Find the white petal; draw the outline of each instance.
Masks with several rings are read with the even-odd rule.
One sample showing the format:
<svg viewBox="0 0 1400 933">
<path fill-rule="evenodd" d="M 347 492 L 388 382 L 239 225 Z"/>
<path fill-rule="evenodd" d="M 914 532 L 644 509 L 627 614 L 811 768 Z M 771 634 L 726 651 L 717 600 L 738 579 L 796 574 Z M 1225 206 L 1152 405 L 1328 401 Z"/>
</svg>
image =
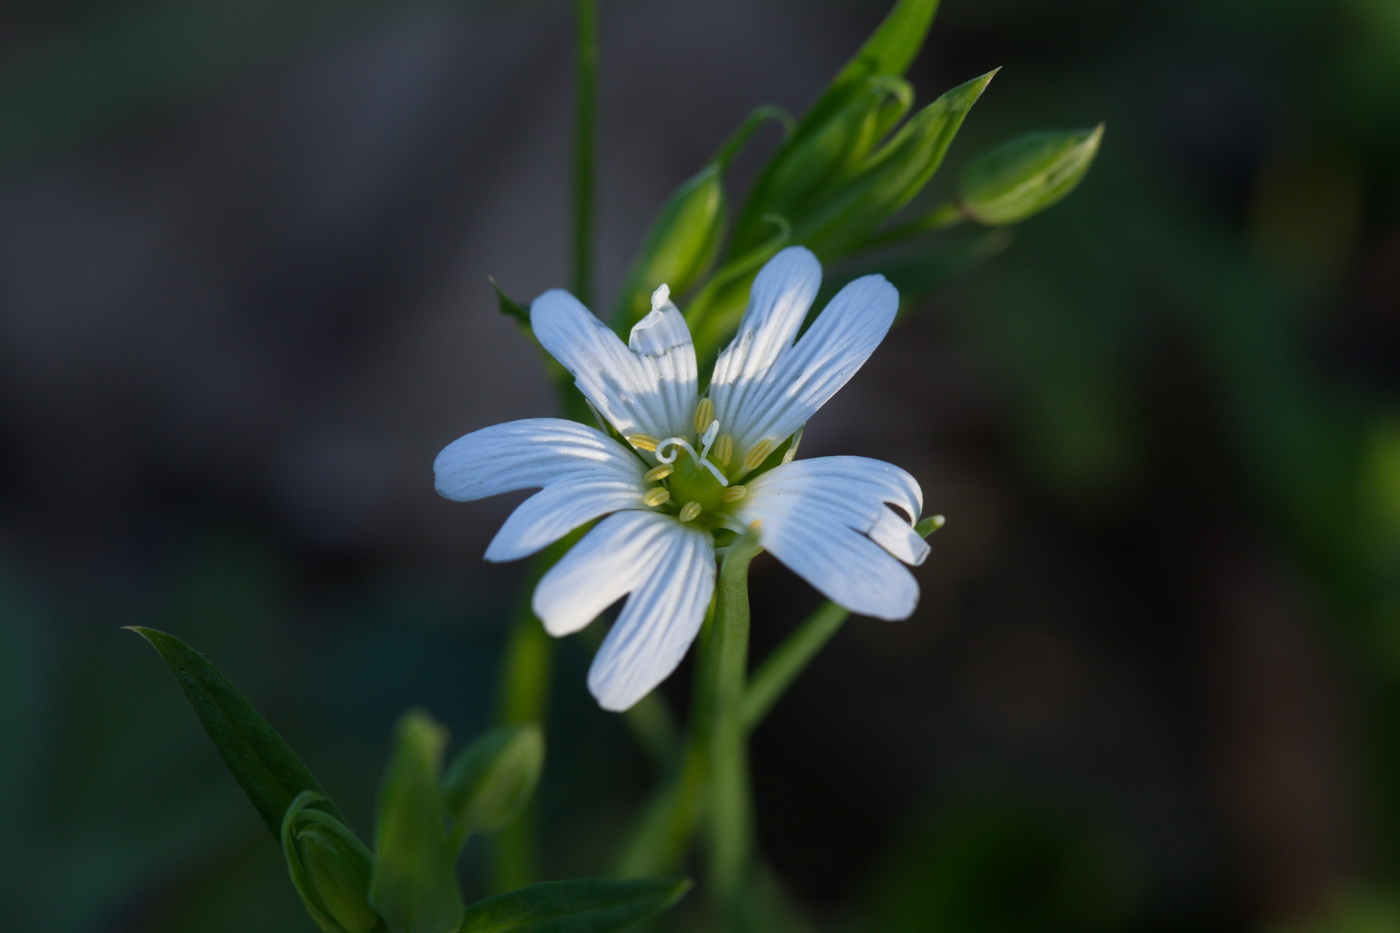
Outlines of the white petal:
<svg viewBox="0 0 1400 933">
<path fill-rule="evenodd" d="M 697 367 L 695 351 L 691 335 L 683 317 L 675 305 L 664 299 L 664 294 L 659 288 L 652 310 L 632 328 L 628 345 L 658 388 L 658 402 L 665 425 L 653 425 L 654 437 L 661 438 L 687 433 L 693 419 L 697 398 Z"/>
<path fill-rule="evenodd" d="M 856 457 L 830 457 L 802 460 L 779 466 L 746 484 L 749 492 L 730 524 L 738 531 L 759 520 L 760 540 L 764 547 L 826 596 L 853 611 L 886 619 L 901 619 L 911 614 L 918 600 L 918 584 L 900 561 L 918 565 L 928 554 L 928 546 L 911 528 L 921 509 L 923 500 L 917 482 L 906 472 L 885 462 Z M 909 515 L 908 521 L 897 516 L 885 503 L 895 504 Z"/>
<path fill-rule="evenodd" d="M 855 280 L 842 289 L 789 351 L 781 355 L 770 371 L 744 393 L 743 405 L 732 416 L 727 428 L 735 437 L 736 449 L 744 450 L 766 438 L 778 443 L 796 431 L 854 375 L 882 341 L 893 322 L 898 308 L 898 292 L 883 276 L 871 275 Z"/>
<path fill-rule="evenodd" d="M 623 436 L 641 433 L 660 438 L 674 434 L 677 427 L 665 401 L 671 386 L 662 383 L 658 366 L 650 365 L 640 358 L 573 296 L 563 290 L 550 290 L 532 302 L 530 317 L 534 334 L 544 348 L 572 374 L 579 389 Z"/>
<path fill-rule="evenodd" d="M 547 486 L 557 482 L 630 481 L 640 485 L 645 466 L 630 450 L 594 428 L 562 419 L 546 418 L 514 421 L 478 430 L 455 440 L 439 453 L 434 463 L 436 489 L 442 496 L 459 501 L 473 500 L 515 490 Z"/>
<path fill-rule="evenodd" d="M 600 516 L 625 509 L 642 509 L 646 486 L 638 479 L 592 479 L 584 482 L 559 482 L 549 486 L 525 501 L 508 518 L 489 545 L 485 557 L 491 561 L 511 561 L 530 555 L 557 540 L 576 528 Z"/>
<path fill-rule="evenodd" d="M 580 630 L 616 601 L 642 584 L 665 549 L 664 542 L 668 534 L 680 527 L 674 518 L 652 511 L 622 511 L 605 518 L 544 575 L 533 594 L 532 608 L 551 635 L 559 636 Z"/>
<path fill-rule="evenodd" d="M 751 290 L 749 302 L 733 340 L 717 359 L 709 390 L 724 432 L 733 433 L 736 423 L 754 420 L 748 397 L 761 384 L 780 356 L 789 349 L 819 289 L 822 275 L 820 264 L 810 251 L 801 247 L 790 247 L 776 254 L 757 275 Z"/>
<path fill-rule="evenodd" d="M 589 688 L 604 709 L 619 711 L 629 708 L 671 674 L 683 658 L 701 626 L 714 588 L 716 572 L 712 538 L 708 532 L 674 522 L 672 528 L 657 544 L 663 551 L 642 584 L 632 593 L 595 658 L 589 674 Z"/>
</svg>

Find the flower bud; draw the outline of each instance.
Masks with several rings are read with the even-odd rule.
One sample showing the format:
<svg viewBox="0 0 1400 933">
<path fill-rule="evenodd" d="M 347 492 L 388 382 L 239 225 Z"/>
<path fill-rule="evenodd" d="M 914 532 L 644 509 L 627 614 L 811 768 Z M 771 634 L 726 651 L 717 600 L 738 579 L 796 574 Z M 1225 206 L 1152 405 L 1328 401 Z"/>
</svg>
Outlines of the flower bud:
<svg viewBox="0 0 1400 933">
<path fill-rule="evenodd" d="M 650 309 L 649 296 L 659 284 L 668 284 L 675 295 L 681 295 L 700 280 L 709 270 L 717 254 L 727 228 L 727 209 L 722 183 L 722 166 L 717 162 L 711 162 L 674 192 L 659 212 L 633 265 L 622 295 L 623 306 L 620 310 L 629 324 L 638 320 Z"/>
<path fill-rule="evenodd" d="M 1090 130 L 1028 134 L 985 152 L 972 161 L 963 171 L 959 183 L 959 199 L 962 210 L 971 219 L 986 225 L 995 226 L 1017 223 L 1050 206 L 1068 194 L 1086 174 L 1097 152 L 1104 128 L 1101 124 Z"/>
<path fill-rule="evenodd" d="M 531 723 L 522 725 L 505 725 L 492 730 L 463 750 L 449 770 L 444 782 L 446 814 L 456 825 L 459 836 L 464 839 L 468 832 L 499 830 L 510 822 L 533 793 L 542 769 L 544 754 L 543 736 L 537 724 Z"/>
<path fill-rule="evenodd" d="M 326 933 L 371 933 L 384 929 L 380 917 L 367 901 L 371 859 L 369 851 L 349 829 L 316 806 L 325 799 L 309 791 L 298 795 L 286 813 L 281 828 L 282 843 L 292 881 L 314 921 Z"/>
</svg>

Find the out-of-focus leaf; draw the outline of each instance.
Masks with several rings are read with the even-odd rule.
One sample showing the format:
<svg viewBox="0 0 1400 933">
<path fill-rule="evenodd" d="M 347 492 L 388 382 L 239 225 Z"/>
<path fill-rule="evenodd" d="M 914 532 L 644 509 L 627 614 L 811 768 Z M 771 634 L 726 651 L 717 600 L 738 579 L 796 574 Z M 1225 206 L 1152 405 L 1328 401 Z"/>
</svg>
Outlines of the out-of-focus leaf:
<svg viewBox="0 0 1400 933">
<path fill-rule="evenodd" d="M 401 716 L 396 729 L 395 742 L 380 795 L 374 859 L 368 900 L 395 933 L 453 933 L 461 923 L 464 907 L 454 868 L 457 853 L 444 832 L 441 780 L 442 757 L 447 731 L 419 709 Z"/>
<path fill-rule="evenodd" d="M 691 887 L 687 879 L 581 879 L 537 884 L 475 903 L 467 911 L 460 933 L 605 933 L 659 914 L 677 901 Z"/>
<path fill-rule="evenodd" d="M 502 314 L 515 318 L 524 326 L 528 328 L 530 324 L 529 309 L 510 297 L 493 279 L 489 279 L 497 297 L 498 309 Z"/>
<path fill-rule="evenodd" d="M 142 626 L 129 626 L 155 648 L 175 676 L 204 727 L 228 767 L 275 837 L 279 837 L 283 817 L 296 795 L 310 790 L 321 797 L 318 807 L 342 822 L 344 818 L 290 747 L 249 702 L 206 658 L 172 635 Z"/>
<path fill-rule="evenodd" d="M 502 725 L 482 736 L 461 752 L 449 770 L 444 783 L 445 809 L 455 825 L 455 833 L 459 846 L 469 832 L 499 830 L 514 818 L 533 794 L 542 770 L 545 751 L 543 734 L 537 723 Z"/>
</svg>

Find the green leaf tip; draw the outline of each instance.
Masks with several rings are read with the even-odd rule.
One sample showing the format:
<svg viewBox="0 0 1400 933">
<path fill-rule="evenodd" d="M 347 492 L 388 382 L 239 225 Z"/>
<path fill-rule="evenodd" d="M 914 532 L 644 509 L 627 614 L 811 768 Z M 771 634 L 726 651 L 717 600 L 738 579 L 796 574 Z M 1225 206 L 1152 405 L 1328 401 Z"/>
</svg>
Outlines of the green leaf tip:
<svg viewBox="0 0 1400 933">
<path fill-rule="evenodd" d="M 539 883 L 478 902 L 468 907 L 460 933 L 606 933 L 658 915 L 679 900 L 692 886 L 688 879 L 641 878 L 637 879 L 584 879 Z"/>
<path fill-rule="evenodd" d="M 275 838 L 280 838 L 283 817 L 298 794 L 309 790 L 320 797 L 320 808 L 343 823 L 344 818 L 303 763 L 254 706 L 205 657 L 171 634 L 143 626 L 124 626 L 144 638 L 157 651 L 185 693 L 200 722 L 232 774 Z"/>
<path fill-rule="evenodd" d="M 964 168 L 958 184 L 959 207 L 967 217 L 988 226 L 1000 226 L 1020 222 L 1058 202 L 1072 191 L 1088 172 L 1098 152 L 1105 127 L 1102 122 L 1095 127 L 1078 131 L 1030 133 L 982 153 Z"/>
<path fill-rule="evenodd" d="M 528 309 L 512 298 L 500 287 L 493 277 L 487 277 L 496 295 L 498 304 L 498 310 L 503 314 L 514 318 L 527 328 L 530 324 L 530 318 Z"/>
</svg>

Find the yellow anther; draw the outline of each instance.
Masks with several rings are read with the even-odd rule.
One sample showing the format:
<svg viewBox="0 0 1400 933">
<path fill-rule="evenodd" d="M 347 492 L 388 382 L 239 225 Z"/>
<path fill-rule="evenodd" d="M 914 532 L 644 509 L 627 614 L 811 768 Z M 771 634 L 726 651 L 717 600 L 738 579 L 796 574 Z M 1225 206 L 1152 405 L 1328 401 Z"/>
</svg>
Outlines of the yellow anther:
<svg viewBox="0 0 1400 933">
<path fill-rule="evenodd" d="M 723 501 L 730 503 L 736 502 L 743 498 L 747 493 L 747 489 L 744 485 L 734 484 L 726 488 L 722 495 Z"/>
<path fill-rule="evenodd" d="M 690 501 L 685 504 L 681 509 L 678 516 L 679 521 L 683 523 L 693 520 L 701 514 L 702 508 L 698 502 Z"/>
<path fill-rule="evenodd" d="M 711 459 L 721 467 L 727 467 L 733 455 L 734 441 L 732 435 L 722 434 L 717 439 L 711 453 Z"/>
<path fill-rule="evenodd" d="M 644 504 L 653 508 L 658 507 L 668 502 L 670 498 L 670 491 L 664 487 L 657 487 L 647 491 L 643 497 Z"/>
<path fill-rule="evenodd" d="M 762 440 L 749 451 L 743 462 L 744 469 L 751 471 L 763 463 L 772 451 L 775 443 L 768 439 Z"/>
<path fill-rule="evenodd" d="M 694 423 L 697 434 L 703 434 L 714 420 L 714 405 L 711 398 L 707 397 L 700 400 L 697 406 L 694 419 Z"/>
<path fill-rule="evenodd" d="M 656 482 L 665 479 L 673 473 L 675 468 L 673 464 L 663 463 L 647 471 L 644 475 L 644 481 L 649 482 Z"/>
<path fill-rule="evenodd" d="M 638 449 L 650 452 L 655 450 L 659 442 L 657 439 L 649 435 L 639 433 L 628 436 L 627 441 L 633 446 Z"/>
</svg>

